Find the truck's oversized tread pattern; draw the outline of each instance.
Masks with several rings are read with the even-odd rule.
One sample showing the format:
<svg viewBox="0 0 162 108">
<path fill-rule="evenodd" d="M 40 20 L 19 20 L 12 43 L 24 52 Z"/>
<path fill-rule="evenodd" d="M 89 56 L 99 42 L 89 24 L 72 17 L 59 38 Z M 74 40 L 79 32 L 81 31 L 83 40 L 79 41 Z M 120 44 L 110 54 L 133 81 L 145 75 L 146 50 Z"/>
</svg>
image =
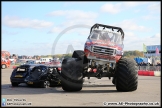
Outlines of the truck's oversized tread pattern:
<svg viewBox="0 0 162 108">
<path fill-rule="evenodd" d="M 115 83 L 116 85 L 116 89 L 119 91 L 133 91 L 137 89 L 138 83 L 138 72 L 136 64 L 134 60 L 129 58 L 121 58 L 117 64 L 116 66 L 116 70 L 115 75 L 116 79 Z"/>
<path fill-rule="evenodd" d="M 83 75 L 82 73 L 83 69 L 81 63 L 82 65 L 82 60 L 77 58 L 66 58 L 68 59 L 64 59 L 62 63 L 61 70 L 61 78 L 60 76 L 61 81 L 62 89 L 66 91 L 80 91 L 82 89 L 83 81 Z"/>
<path fill-rule="evenodd" d="M 83 62 L 83 67 L 84 67 L 89 64 L 87 64 L 88 62 L 88 60 L 84 52 L 85 51 L 79 50 L 75 50 L 73 53 L 72 58 L 77 58 L 82 60 Z"/>
<path fill-rule="evenodd" d="M 84 55 L 84 51 L 80 50 L 77 50 L 73 52 L 72 58 L 78 58 L 83 59 Z"/>
<path fill-rule="evenodd" d="M 83 83 L 77 83 L 73 82 L 70 80 L 64 79 L 62 76 L 61 81 L 62 89 L 65 91 L 70 91 L 68 92 L 75 91 L 80 91 L 82 89 Z"/>
<path fill-rule="evenodd" d="M 63 60 L 61 68 L 61 72 L 63 76 L 61 77 L 63 77 L 70 80 L 74 82 L 77 81 L 81 81 L 83 78 L 83 74 L 82 73 L 83 69 L 81 63 L 82 65 L 82 60 L 81 60 L 77 58 L 68 58 Z"/>
</svg>

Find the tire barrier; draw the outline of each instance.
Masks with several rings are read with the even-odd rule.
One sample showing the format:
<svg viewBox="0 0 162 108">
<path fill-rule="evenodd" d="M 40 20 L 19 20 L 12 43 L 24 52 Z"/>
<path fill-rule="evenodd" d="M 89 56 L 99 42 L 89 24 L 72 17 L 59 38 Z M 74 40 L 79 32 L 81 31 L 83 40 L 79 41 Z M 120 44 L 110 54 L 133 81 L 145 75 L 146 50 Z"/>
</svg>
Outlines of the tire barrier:
<svg viewBox="0 0 162 108">
<path fill-rule="evenodd" d="M 156 76 L 160 77 L 161 75 L 161 71 L 151 71 L 143 70 L 139 70 L 138 73 L 138 75 L 147 76 Z"/>
</svg>

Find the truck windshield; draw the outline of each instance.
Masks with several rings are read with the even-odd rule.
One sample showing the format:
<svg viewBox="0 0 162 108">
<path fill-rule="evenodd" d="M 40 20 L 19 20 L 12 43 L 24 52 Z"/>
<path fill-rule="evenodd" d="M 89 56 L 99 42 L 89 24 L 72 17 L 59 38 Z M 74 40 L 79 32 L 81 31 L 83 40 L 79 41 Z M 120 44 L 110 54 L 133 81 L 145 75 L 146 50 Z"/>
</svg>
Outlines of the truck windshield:
<svg viewBox="0 0 162 108">
<path fill-rule="evenodd" d="M 91 34 L 89 38 L 93 40 L 99 40 L 108 41 L 112 42 L 116 44 L 123 44 L 123 42 L 122 35 L 118 34 L 119 33 L 114 33 L 106 31 L 101 31 L 95 30 L 97 31 L 94 30 Z"/>
</svg>

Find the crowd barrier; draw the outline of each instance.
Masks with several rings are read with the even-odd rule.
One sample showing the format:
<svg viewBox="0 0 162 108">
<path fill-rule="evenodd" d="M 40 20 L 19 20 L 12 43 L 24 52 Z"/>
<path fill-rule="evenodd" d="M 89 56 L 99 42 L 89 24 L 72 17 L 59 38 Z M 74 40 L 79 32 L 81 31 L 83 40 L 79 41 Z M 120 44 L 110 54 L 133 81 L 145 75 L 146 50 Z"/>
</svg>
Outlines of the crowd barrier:
<svg viewBox="0 0 162 108">
<path fill-rule="evenodd" d="M 147 76 L 161 76 L 161 66 L 138 66 L 138 75 Z"/>
<path fill-rule="evenodd" d="M 160 77 L 161 75 L 161 71 L 152 71 L 142 70 L 138 70 L 138 75 L 147 76 L 156 76 Z"/>
<path fill-rule="evenodd" d="M 161 66 L 138 66 L 138 70 L 142 70 L 155 71 L 161 71 Z"/>
</svg>

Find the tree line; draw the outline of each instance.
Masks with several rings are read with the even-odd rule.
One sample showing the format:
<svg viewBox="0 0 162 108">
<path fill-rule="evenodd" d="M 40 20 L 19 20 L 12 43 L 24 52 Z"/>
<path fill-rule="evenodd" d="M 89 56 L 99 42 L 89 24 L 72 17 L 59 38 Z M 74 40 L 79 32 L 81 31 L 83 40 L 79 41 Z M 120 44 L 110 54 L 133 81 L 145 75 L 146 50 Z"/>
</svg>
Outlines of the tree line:
<svg viewBox="0 0 162 108">
<path fill-rule="evenodd" d="M 136 57 L 144 57 L 143 52 L 144 51 L 140 51 L 136 50 L 134 51 L 124 51 L 124 52 L 123 56 L 126 57 L 134 59 Z M 44 56 L 46 55 L 40 57 L 50 57 L 63 58 L 68 58 L 72 57 L 72 53 L 68 53 L 70 54 L 57 54 L 53 56 L 52 55 L 48 55 Z"/>
<path fill-rule="evenodd" d="M 136 50 L 134 51 L 124 51 L 124 55 L 122 56 L 126 57 L 134 59 L 134 58 L 139 57 L 144 57 L 143 51 L 140 51 Z"/>
<path fill-rule="evenodd" d="M 46 58 L 50 57 L 55 58 L 61 58 L 59 59 L 64 58 L 68 58 L 72 57 L 72 53 L 68 53 L 70 54 L 62 54 L 48 55 L 39 55 L 41 56 L 37 55 L 32 56 L 33 59 L 37 58 L 35 59 Z M 122 56 L 134 59 L 136 57 L 145 57 L 143 55 L 143 51 L 140 51 L 137 50 L 133 51 L 124 51 L 124 55 Z M 17 56 L 19 55 L 14 54 L 13 53 L 12 58 L 19 58 Z"/>
</svg>

